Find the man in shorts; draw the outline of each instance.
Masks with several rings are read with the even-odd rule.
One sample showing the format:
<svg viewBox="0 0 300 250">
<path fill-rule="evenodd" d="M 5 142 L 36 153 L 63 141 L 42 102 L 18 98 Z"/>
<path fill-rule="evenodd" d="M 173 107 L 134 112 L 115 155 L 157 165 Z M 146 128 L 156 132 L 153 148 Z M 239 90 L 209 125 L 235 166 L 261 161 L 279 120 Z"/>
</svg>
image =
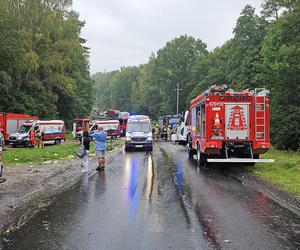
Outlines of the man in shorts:
<svg viewBox="0 0 300 250">
<path fill-rule="evenodd" d="M 98 167 L 95 169 L 98 171 L 104 171 L 105 165 L 105 156 L 107 144 L 106 146 L 107 133 L 103 130 L 103 127 L 99 126 L 98 129 L 99 130 L 92 135 L 92 136 L 94 140 L 94 144 L 96 156 L 98 163 Z"/>
</svg>

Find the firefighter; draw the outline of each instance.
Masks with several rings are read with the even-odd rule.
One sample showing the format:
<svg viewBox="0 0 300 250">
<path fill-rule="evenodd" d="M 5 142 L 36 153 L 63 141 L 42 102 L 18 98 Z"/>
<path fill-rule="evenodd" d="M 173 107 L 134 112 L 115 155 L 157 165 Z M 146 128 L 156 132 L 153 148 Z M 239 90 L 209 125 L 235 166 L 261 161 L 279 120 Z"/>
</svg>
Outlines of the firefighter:
<svg viewBox="0 0 300 250">
<path fill-rule="evenodd" d="M 29 137 L 30 137 L 30 141 L 32 146 L 36 147 L 35 132 L 36 131 L 32 129 L 30 132 Z"/>
<path fill-rule="evenodd" d="M 171 125 L 168 125 L 167 130 L 167 141 L 170 141 L 171 131 Z"/>
<path fill-rule="evenodd" d="M 167 141 L 167 128 L 165 124 L 162 128 L 161 134 L 161 138 L 166 141 Z"/>
</svg>

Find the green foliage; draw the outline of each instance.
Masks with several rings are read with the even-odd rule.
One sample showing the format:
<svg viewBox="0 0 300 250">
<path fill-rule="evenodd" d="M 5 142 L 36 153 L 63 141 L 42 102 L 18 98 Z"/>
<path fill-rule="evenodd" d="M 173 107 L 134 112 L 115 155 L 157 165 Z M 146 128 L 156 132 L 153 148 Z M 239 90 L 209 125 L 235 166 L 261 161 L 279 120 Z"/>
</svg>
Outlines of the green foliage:
<svg viewBox="0 0 300 250">
<path fill-rule="evenodd" d="M 72 0 L 32 0 L 28 1 L 0 0 L 0 54 L 1 58 L 0 67 L 0 95 L 1 99 L 0 112 L 16 112 L 27 113 L 45 118 L 62 118 L 70 121 L 75 116 L 82 116 L 89 113 L 93 104 L 92 83 L 88 70 L 88 50 L 83 46 L 84 40 L 80 38 L 80 31 L 84 24 L 78 18 L 78 14 L 69 10 Z"/>
<path fill-rule="evenodd" d="M 269 164 L 263 163 L 259 163 L 252 167 L 251 166 L 251 170 L 256 174 L 278 186 L 282 187 L 286 191 L 293 193 L 300 197 L 300 154 L 299 152 L 280 150 L 270 149 L 267 153 L 262 156 L 265 158 L 275 159 L 275 163 Z"/>
<path fill-rule="evenodd" d="M 288 12 L 281 16 L 277 22 L 273 23 L 263 45 L 262 53 L 263 57 L 263 70 L 261 77 L 268 85 L 271 91 L 272 95 L 271 103 L 272 107 L 271 120 L 272 124 L 271 129 L 272 141 L 278 148 L 285 149 L 294 149 L 299 148 L 300 142 L 300 101 L 299 97 L 300 89 L 300 3 L 293 12 Z"/>
<path fill-rule="evenodd" d="M 101 109 L 112 108 L 142 113 L 146 113 L 153 117 L 163 114 L 176 113 L 176 92 L 174 90 L 179 82 L 182 90 L 180 94 L 184 101 L 180 103 L 179 110 L 183 110 L 187 107 L 186 98 L 195 86 L 192 77 L 192 68 L 197 58 L 201 55 L 208 54 L 205 44 L 201 41 L 185 35 L 168 42 L 165 47 L 158 51 L 156 55 L 152 55 L 148 64 L 138 67 L 132 67 L 122 68 L 118 71 L 107 73 L 98 73 L 94 75 L 96 95 L 96 103 Z"/>
</svg>

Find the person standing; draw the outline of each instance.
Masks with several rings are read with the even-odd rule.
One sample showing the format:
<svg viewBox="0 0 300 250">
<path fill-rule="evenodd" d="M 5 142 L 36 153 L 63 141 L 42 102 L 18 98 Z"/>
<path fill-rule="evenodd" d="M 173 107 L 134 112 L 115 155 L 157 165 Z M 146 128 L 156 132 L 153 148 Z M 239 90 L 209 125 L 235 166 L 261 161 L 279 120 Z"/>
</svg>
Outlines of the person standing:
<svg viewBox="0 0 300 250">
<path fill-rule="evenodd" d="M 81 164 L 83 168 L 81 171 L 82 172 L 88 172 L 89 170 L 89 156 L 90 144 L 90 140 L 89 133 L 86 131 L 84 131 L 83 134 L 83 136 L 80 142 L 81 145 L 81 142 L 84 147 L 85 151 L 85 152 L 84 156 L 83 156 Z"/>
<path fill-rule="evenodd" d="M 36 141 L 35 148 L 39 148 L 40 146 L 41 137 L 41 133 L 39 127 L 36 127 L 35 130 L 34 134 L 35 140 Z"/>
<path fill-rule="evenodd" d="M 35 129 L 32 129 L 29 134 L 31 145 L 34 146 L 35 149 L 36 147 L 35 132 Z"/>
<path fill-rule="evenodd" d="M 105 156 L 107 144 L 106 145 L 107 134 L 103 129 L 103 127 L 99 126 L 98 129 L 99 130 L 92 135 L 92 136 L 94 140 L 94 144 L 96 156 L 98 163 L 98 167 L 95 169 L 98 171 L 104 171 L 105 167 Z"/>
<path fill-rule="evenodd" d="M 45 135 L 46 129 L 45 127 L 44 127 L 41 132 L 41 135 L 40 148 L 44 148 Z"/>
</svg>

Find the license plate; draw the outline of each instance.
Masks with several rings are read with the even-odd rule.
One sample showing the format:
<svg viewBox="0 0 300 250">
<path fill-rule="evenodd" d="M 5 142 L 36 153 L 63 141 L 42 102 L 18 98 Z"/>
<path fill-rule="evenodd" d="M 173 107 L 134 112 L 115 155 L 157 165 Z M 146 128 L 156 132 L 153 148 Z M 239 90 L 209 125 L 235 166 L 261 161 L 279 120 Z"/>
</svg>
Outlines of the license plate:
<svg viewBox="0 0 300 250">
<path fill-rule="evenodd" d="M 135 145 L 136 148 L 143 148 L 143 145 Z"/>
</svg>

